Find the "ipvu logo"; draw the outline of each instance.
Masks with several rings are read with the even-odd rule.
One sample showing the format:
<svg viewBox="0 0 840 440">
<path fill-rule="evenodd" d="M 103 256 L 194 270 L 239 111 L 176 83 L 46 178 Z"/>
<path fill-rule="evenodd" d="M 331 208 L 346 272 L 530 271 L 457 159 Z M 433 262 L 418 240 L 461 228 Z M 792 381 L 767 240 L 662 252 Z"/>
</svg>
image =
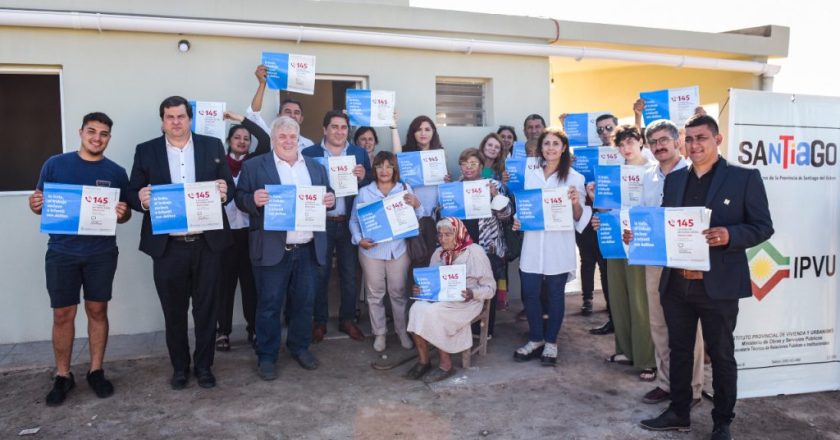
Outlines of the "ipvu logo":
<svg viewBox="0 0 840 440">
<path fill-rule="evenodd" d="M 836 272 L 836 254 L 826 255 L 799 256 L 791 257 L 783 255 L 769 240 L 757 246 L 747 250 L 747 256 L 750 269 L 753 296 L 760 301 L 770 293 L 781 281 L 787 278 L 795 279 L 833 277 Z"/>
</svg>

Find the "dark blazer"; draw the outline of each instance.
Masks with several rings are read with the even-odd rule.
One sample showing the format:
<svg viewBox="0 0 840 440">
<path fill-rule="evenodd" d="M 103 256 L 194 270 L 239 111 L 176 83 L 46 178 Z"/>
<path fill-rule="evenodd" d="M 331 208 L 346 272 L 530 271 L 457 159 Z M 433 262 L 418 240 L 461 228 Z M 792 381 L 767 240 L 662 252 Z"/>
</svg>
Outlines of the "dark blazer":
<svg viewBox="0 0 840 440">
<path fill-rule="evenodd" d="M 284 184 L 281 180 L 275 164 L 275 154 L 262 154 L 243 163 L 235 195 L 235 201 L 238 208 L 249 214 L 250 221 L 249 232 L 249 248 L 252 264 L 258 266 L 270 266 L 278 264 L 285 256 L 286 231 L 264 231 L 263 226 L 263 207 L 258 208 L 254 202 L 253 195 L 256 190 L 261 189 L 270 184 Z M 324 167 L 304 155 L 304 162 L 309 172 L 312 185 L 327 186 L 327 192 L 333 192 L 329 185 L 327 174 Z M 317 260 L 319 265 L 326 265 L 327 241 L 326 232 L 322 231 L 313 232 Z"/>
<path fill-rule="evenodd" d="M 711 182 L 705 202 L 705 207 L 711 209 L 710 227 L 726 226 L 729 234 L 729 244 L 725 246 L 710 247 L 710 271 L 704 273 L 703 283 L 708 296 L 713 299 L 735 299 L 752 296 L 749 268 L 745 250 L 769 239 L 774 232 L 766 193 L 759 170 L 744 168 L 730 163 L 719 156 L 719 163 Z M 683 207 L 684 193 L 692 167 L 687 167 L 668 174 L 665 180 L 662 207 Z M 671 269 L 665 268 L 660 279 L 660 294 L 665 296 Z"/>
<path fill-rule="evenodd" d="M 365 177 L 358 183 L 359 189 L 374 181 L 374 176 L 372 170 L 372 165 L 366 151 L 361 147 L 349 142 L 347 150 L 347 155 L 354 155 L 356 159 L 356 163 L 363 165 L 365 172 Z M 300 153 L 307 157 L 324 157 L 323 140 L 320 143 L 309 146 L 302 150 Z M 349 219 L 354 203 L 355 196 L 347 196 L 346 203 L 346 215 Z"/>
<path fill-rule="evenodd" d="M 132 169 L 126 195 L 128 204 L 131 208 L 144 214 L 141 232 L 140 250 L 154 258 L 158 258 L 164 255 L 169 241 L 168 234 L 152 235 L 150 213 L 141 207 L 138 194 L 140 189 L 148 185 L 172 184 L 164 136 L 137 145 Z M 226 204 L 233 200 L 234 185 L 227 162 L 225 151 L 219 139 L 192 133 L 195 163 L 195 177 L 197 182 L 212 181 L 222 179 L 227 182 Z M 218 252 L 231 245 L 233 241 L 225 211 L 222 210 L 224 229 L 204 232 L 204 237 L 211 250 Z"/>
</svg>

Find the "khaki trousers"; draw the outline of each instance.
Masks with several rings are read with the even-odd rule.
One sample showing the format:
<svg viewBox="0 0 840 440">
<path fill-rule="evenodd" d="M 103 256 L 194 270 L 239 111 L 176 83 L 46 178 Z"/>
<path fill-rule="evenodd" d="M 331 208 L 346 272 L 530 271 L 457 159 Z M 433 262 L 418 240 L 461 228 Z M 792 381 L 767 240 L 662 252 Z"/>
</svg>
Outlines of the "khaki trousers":
<svg viewBox="0 0 840 440">
<path fill-rule="evenodd" d="M 386 290 L 390 299 L 395 329 L 398 334 L 406 332 L 407 321 L 406 308 L 409 294 L 406 290 L 406 282 L 409 271 L 410 261 L 407 252 L 393 260 L 379 260 L 368 257 L 360 251 L 359 259 L 364 275 L 364 282 L 368 291 L 367 300 L 372 331 L 374 335 L 387 335 L 387 328 L 386 311 L 384 301 Z"/>
</svg>

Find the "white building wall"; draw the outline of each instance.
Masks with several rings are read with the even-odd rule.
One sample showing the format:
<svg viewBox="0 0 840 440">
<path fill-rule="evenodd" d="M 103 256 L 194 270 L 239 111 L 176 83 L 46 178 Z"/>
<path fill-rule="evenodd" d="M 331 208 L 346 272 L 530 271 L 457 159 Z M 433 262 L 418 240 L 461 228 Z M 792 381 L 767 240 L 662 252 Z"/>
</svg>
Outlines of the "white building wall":
<svg viewBox="0 0 840 440">
<path fill-rule="evenodd" d="M 130 171 L 135 144 L 160 135 L 159 102 L 167 96 L 177 94 L 192 99 L 227 102 L 229 109 L 242 113 L 257 87 L 253 72 L 262 51 L 287 52 L 316 55 L 318 73 L 368 76 L 370 88 L 395 90 L 400 114 L 400 131 L 403 137 L 412 117 L 423 114 L 435 117 L 435 76 L 490 78 L 488 127 L 471 128 L 443 127 L 438 131 L 446 148 L 451 173 L 457 174 L 457 154 L 466 147 L 477 146 L 484 135 L 502 123 L 519 127 L 528 113 L 549 114 L 548 59 L 516 56 L 473 55 L 366 47 L 196 36 L 11 28 L 0 28 L 0 66 L 46 66 L 62 68 L 66 151 L 75 151 L 79 144 L 77 131 L 83 115 L 91 111 L 103 111 L 114 119 L 113 136 L 106 155 Z M 0 243 L 0 344 L 50 339 L 51 316 L 43 269 L 47 237 L 38 233 L 39 218 L 29 212 L 26 195 L 0 195 L 3 237 Z M 150 258 L 137 250 L 141 217 L 137 212 L 131 222 L 117 227 L 120 256 L 110 314 L 111 334 L 130 334 L 163 329 L 163 319 L 152 279 Z M 263 116 L 269 121 L 276 110 L 274 99 L 266 94 Z M 82 310 L 77 317 L 77 337 L 86 335 L 86 321 Z M 193 48 L 186 54 L 177 51 L 177 41 L 188 38 Z M 26 154 L 27 145 L 20 145 L 18 154 Z M 233 315 L 242 321 L 238 304 Z M 14 154 L 3 159 L 14 162 Z M 319 120 L 322 115 L 305 115 Z M 33 188 L 38 176 L 32 176 Z M 380 136 L 387 146 L 387 137 Z"/>
</svg>

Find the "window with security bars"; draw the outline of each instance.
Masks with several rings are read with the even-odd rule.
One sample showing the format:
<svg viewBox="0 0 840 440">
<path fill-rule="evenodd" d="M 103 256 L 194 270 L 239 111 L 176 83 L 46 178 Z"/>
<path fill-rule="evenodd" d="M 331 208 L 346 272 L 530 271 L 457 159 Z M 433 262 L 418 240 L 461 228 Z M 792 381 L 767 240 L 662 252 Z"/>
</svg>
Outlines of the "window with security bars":
<svg viewBox="0 0 840 440">
<path fill-rule="evenodd" d="M 475 79 L 445 78 L 438 77 L 436 81 L 436 124 L 440 126 L 484 126 L 486 121 L 485 97 L 488 80 Z"/>
</svg>

